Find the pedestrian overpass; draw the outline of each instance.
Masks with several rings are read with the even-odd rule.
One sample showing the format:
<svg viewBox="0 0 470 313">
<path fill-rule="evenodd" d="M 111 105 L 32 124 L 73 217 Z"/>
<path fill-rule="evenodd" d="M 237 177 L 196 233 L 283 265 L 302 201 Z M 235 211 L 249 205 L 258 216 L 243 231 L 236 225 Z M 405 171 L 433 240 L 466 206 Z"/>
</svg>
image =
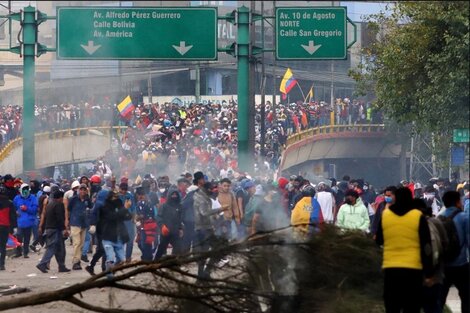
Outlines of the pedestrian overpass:
<svg viewBox="0 0 470 313">
<path fill-rule="evenodd" d="M 310 177 L 321 177 L 326 178 L 330 177 L 341 178 L 344 174 L 357 178 L 363 178 L 376 184 L 386 183 L 392 181 L 399 181 L 404 171 L 402 167 L 405 163 L 402 158 L 406 158 L 401 145 L 389 136 L 383 124 L 367 124 L 363 125 L 332 125 L 313 128 L 292 135 L 288 137 L 286 146 L 282 154 L 279 171 L 282 175 L 301 174 Z"/>
<path fill-rule="evenodd" d="M 112 146 L 112 138 L 126 130 L 125 126 L 107 126 L 100 127 L 69 129 L 40 133 L 35 135 L 35 168 L 40 169 L 60 165 L 89 162 L 93 161 L 103 156 Z M 0 174 L 4 175 L 7 174 L 18 175 L 23 173 L 23 141 L 21 137 L 11 141 L 4 147 L 0 151 Z"/>
</svg>

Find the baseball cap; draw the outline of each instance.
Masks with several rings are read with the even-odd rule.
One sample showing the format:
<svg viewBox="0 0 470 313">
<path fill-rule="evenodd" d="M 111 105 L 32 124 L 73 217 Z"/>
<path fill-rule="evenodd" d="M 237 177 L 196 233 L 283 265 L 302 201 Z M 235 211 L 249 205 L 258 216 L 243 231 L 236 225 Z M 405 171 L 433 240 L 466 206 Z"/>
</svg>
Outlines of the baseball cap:
<svg viewBox="0 0 470 313">
<path fill-rule="evenodd" d="M 255 186 L 254 182 L 250 180 L 247 181 L 243 183 L 245 184 L 242 185 L 243 189 L 248 189 L 254 186 Z"/>
<path fill-rule="evenodd" d="M 79 189 L 88 189 L 88 186 L 85 184 L 80 184 Z"/>
</svg>

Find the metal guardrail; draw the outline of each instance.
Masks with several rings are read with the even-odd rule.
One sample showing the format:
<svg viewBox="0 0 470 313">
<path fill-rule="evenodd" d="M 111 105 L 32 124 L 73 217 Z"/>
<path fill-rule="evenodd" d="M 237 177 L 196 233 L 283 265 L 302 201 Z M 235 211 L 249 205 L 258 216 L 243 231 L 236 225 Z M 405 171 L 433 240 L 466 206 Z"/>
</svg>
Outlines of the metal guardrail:
<svg viewBox="0 0 470 313">
<path fill-rule="evenodd" d="M 104 135 L 108 135 L 114 131 L 119 135 L 128 128 L 126 126 L 102 126 L 98 127 L 80 128 L 70 129 L 66 129 L 35 134 L 35 141 L 46 139 L 58 139 L 71 136 L 83 135 L 87 134 L 89 130 L 95 130 L 100 131 Z M 11 153 L 11 151 L 22 144 L 23 138 L 19 137 L 11 141 L 5 146 L 0 150 L 0 163 Z"/>
<path fill-rule="evenodd" d="M 317 135 L 321 134 L 342 133 L 371 133 L 382 132 L 386 129 L 384 124 L 358 124 L 356 125 L 330 125 L 317 127 L 308 129 L 295 134 L 291 135 L 287 138 L 287 146 L 289 146 L 304 139 Z"/>
</svg>

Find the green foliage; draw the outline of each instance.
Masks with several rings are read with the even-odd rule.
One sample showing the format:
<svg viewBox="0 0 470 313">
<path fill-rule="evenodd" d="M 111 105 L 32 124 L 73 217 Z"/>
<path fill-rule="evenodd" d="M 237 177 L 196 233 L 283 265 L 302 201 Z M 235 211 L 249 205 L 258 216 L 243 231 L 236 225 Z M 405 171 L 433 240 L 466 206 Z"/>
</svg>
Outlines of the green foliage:
<svg viewBox="0 0 470 313">
<path fill-rule="evenodd" d="M 413 123 L 416 131 L 449 132 L 455 128 L 467 128 L 469 119 L 469 3 L 465 1 L 407 2 L 397 2 L 391 10 L 391 15 L 379 14 L 369 17 L 368 29 L 378 40 L 363 50 L 363 64 L 357 69 L 350 71 L 350 75 L 357 81 L 358 94 L 376 93 L 376 106 L 384 111 L 388 117 L 401 124 Z"/>
</svg>

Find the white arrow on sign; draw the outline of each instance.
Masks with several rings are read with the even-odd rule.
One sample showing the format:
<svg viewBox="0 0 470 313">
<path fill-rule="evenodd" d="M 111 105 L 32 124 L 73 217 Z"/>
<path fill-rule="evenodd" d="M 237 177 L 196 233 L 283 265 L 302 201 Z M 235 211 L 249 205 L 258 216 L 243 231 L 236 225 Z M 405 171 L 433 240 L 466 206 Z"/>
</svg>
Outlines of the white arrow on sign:
<svg viewBox="0 0 470 313">
<path fill-rule="evenodd" d="M 171 46 L 174 48 L 183 56 L 186 53 L 194 46 L 192 45 L 190 45 L 186 46 L 186 42 L 184 41 L 180 41 L 180 45 L 179 46 L 173 45 Z"/>
<path fill-rule="evenodd" d="M 81 47 L 90 55 L 91 55 L 98 50 L 101 46 L 102 45 L 97 45 L 95 46 L 93 41 L 88 41 L 88 45 L 82 45 L 81 43 Z"/>
<path fill-rule="evenodd" d="M 311 55 L 317 51 L 321 46 L 321 44 L 319 45 L 314 45 L 314 41 L 312 40 L 310 40 L 308 44 L 309 45 L 305 45 L 301 44 L 302 47 Z"/>
</svg>

